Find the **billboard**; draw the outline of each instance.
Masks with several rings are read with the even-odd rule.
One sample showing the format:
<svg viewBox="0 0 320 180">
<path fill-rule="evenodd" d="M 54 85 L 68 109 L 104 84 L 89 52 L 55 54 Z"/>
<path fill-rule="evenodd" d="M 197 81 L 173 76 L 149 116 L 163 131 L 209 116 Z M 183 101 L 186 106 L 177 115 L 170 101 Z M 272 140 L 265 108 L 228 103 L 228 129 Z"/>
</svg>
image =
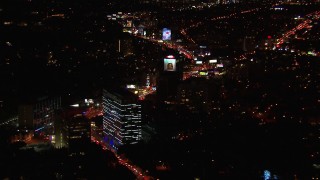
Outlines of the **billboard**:
<svg viewBox="0 0 320 180">
<path fill-rule="evenodd" d="M 196 61 L 196 65 L 197 63 L 198 65 L 202 64 L 202 61 Z"/>
<path fill-rule="evenodd" d="M 165 58 L 164 61 L 164 71 L 176 71 L 176 59 L 172 58 Z"/>
<path fill-rule="evenodd" d="M 167 40 L 171 40 L 171 30 L 167 28 L 163 28 L 162 35 L 162 40 L 165 40 L 163 41 Z"/>
<path fill-rule="evenodd" d="M 223 67 L 225 66 L 222 64 L 217 64 L 216 67 L 224 68 Z"/>
<path fill-rule="evenodd" d="M 217 63 L 217 59 L 211 59 L 213 60 L 209 60 L 210 65 L 212 63 Z"/>
<path fill-rule="evenodd" d="M 123 21 L 123 26 L 127 28 L 131 28 L 132 26 L 132 20 L 125 20 L 127 21 Z"/>
<path fill-rule="evenodd" d="M 208 72 L 206 71 L 200 71 L 199 74 L 201 76 L 207 76 L 208 74 Z"/>
<path fill-rule="evenodd" d="M 138 33 L 141 35 L 143 35 L 144 31 L 145 30 L 141 27 L 138 27 Z"/>
<path fill-rule="evenodd" d="M 127 89 L 135 89 L 137 87 L 135 85 L 131 84 L 129 85 L 127 85 Z"/>
</svg>

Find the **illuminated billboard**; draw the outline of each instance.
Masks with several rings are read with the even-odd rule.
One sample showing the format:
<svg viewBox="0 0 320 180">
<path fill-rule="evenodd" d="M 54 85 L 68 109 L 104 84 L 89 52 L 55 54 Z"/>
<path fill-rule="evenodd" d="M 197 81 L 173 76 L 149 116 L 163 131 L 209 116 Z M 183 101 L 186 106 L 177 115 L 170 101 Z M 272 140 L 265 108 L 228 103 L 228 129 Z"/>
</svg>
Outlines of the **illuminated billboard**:
<svg viewBox="0 0 320 180">
<path fill-rule="evenodd" d="M 137 87 L 135 85 L 131 84 L 129 85 L 127 85 L 127 89 L 135 89 Z"/>
<path fill-rule="evenodd" d="M 144 29 L 141 27 L 138 28 L 138 33 L 141 35 L 143 35 Z"/>
<path fill-rule="evenodd" d="M 209 60 L 209 63 L 217 63 L 217 59 L 211 59 L 213 60 Z"/>
<path fill-rule="evenodd" d="M 196 64 L 202 64 L 202 61 L 196 61 Z"/>
<path fill-rule="evenodd" d="M 163 41 L 167 40 L 171 40 L 171 30 L 167 28 L 163 28 L 162 35 L 162 40 L 165 40 Z"/>
<path fill-rule="evenodd" d="M 199 74 L 201 76 L 207 76 L 208 74 L 208 72 L 206 71 L 200 71 Z"/>
<path fill-rule="evenodd" d="M 215 66 L 222 68 L 225 66 L 222 64 L 218 64 Z"/>
<path fill-rule="evenodd" d="M 127 20 L 125 27 L 132 27 L 132 20 Z"/>
<path fill-rule="evenodd" d="M 176 59 L 172 58 L 165 58 L 164 61 L 164 71 L 176 71 Z"/>
</svg>

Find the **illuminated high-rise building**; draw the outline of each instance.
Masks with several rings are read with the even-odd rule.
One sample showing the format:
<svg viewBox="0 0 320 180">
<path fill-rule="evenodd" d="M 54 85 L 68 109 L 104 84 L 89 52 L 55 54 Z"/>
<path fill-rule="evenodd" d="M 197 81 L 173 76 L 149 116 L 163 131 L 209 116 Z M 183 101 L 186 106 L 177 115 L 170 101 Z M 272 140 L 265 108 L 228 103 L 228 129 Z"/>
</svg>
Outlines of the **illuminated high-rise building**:
<svg viewBox="0 0 320 180">
<path fill-rule="evenodd" d="M 34 112 L 33 127 L 36 134 L 45 133 L 43 134 L 49 135 L 53 135 L 54 133 L 54 116 L 56 111 L 60 109 L 61 109 L 61 97 L 41 97 L 43 98 L 39 98 L 34 106 Z"/>
<path fill-rule="evenodd" d="M 74 117 L 67 117 L 67 119 L 65 119 L 65 127 L 64 125 L 66 138 L 65 138 L 67 146 L 73 151 L 80 151 L 85 149 L 86 147 L 90 142 L 91 132 L 90 125 L 90 121 L 82 114 L 76 114 L 72 116 Z"/>
<path fill-rule="evenodd" d="M 141 106 L 138 102 L 138 97 L 132 93 L 128 91 L 120 89 L 122 90 L 112 91 L 104 90 L 103 95 L 103 114 L 104 112 L 103 121 L 103 129 L 105 136 L 106 141 L 108 142 L 110 146 L 116 149 L 120 146 L 126 144 L 134 144 L 141 140 L 142 133 L 141 130 Z"/>
<path fill-rule="evenodd" d="M 19 106 L 18 111 L 19 111 L 18 118 L 19 127 L 24 129 L 28 129 L 32 130 L 33 128 L 33 118 L 34 120 L 33 113 L 33 106 L 29 104 L 28 105 L 24 104 Z"/>
</svg>

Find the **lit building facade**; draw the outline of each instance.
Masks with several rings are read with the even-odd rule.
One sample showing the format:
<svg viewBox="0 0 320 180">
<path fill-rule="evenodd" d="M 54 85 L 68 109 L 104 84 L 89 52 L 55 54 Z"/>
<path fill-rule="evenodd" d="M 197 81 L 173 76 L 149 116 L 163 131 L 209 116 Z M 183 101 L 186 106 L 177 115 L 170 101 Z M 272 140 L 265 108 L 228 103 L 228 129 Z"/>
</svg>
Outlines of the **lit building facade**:
<svg viewBox="0 0 320 180">
<path fill-rule="evenodd" d="M 54 115 L 57 110 L 61 109 L 61 97 L 56 97 L 52 98 L 46 97 L 44 97 L 39 99 L 38 98 L 37 102 L 34 107 L 34 117 L 33 122 L 34 130 L 36 134 L 42 132 L 47 135 L 53 135 L 54 133 Z"/>
<path fill-rule="evenodd" d="M 90 143 L 91 135 L 90 121 L 84 115 L 80 114 L 76 114 L 72 117 L 70 117 L 65 120 L 64 130 L 65 130 L 64 134 L 65 136 L 66 146 L 73 151 L 77 151 L 82 150 L 86 148 L 85 144 L 86 145 Z"/>
<path fill-rule="evenodd" d="M 90 144 L 91 140 L 91 122 L 85 115 L 86 108 L 82 107 L 75 107 L 71 106 L 60 110 L 55 115 L 54 120 L 54 141 L 50 142 L 57 148 L 68 148 L 70 151 L 75 152 L 84 151 L 88 148 L 88 144 Z"/>
<path fill-rule="evenodd" d="M 141 140 L 142 133 L 141 130 L 141 106 L 138 102 L 138 98 L 133 94 L 129 91 L 121 90 L 111 92 L 111 91 L 104 90 L 103 95 L 103 130 L 105 135 L 105 139 L 109 144 L 109 145 L 115 149 L 122 145 L 127 144 L 134 144 Z"/>
</svg>

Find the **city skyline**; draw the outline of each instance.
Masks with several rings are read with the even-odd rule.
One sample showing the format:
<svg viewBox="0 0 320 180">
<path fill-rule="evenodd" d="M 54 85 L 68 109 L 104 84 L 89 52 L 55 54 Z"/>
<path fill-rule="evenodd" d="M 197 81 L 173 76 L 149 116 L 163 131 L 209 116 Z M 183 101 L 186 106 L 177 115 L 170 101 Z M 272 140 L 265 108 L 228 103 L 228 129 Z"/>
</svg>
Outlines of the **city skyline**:
<svg viewBox="0 0 320 180">
<path fill-rule="evenodd" d="M 241 1 L 235 0 L 198 1 L 192 0 L 137 0 L 121 2 L 110 0 L 52 1 L 6 0 L 0 7 L 0 50 L 0 135 L 0 159 L 0 179 L 135 179 L 143 180 L 161 179 L 191 179 L 196 180 L 219 179 L 320 179 L 320 150 L 320 84 L 320 0 L 314 0 L 260 0 Z"/>
</svg>

